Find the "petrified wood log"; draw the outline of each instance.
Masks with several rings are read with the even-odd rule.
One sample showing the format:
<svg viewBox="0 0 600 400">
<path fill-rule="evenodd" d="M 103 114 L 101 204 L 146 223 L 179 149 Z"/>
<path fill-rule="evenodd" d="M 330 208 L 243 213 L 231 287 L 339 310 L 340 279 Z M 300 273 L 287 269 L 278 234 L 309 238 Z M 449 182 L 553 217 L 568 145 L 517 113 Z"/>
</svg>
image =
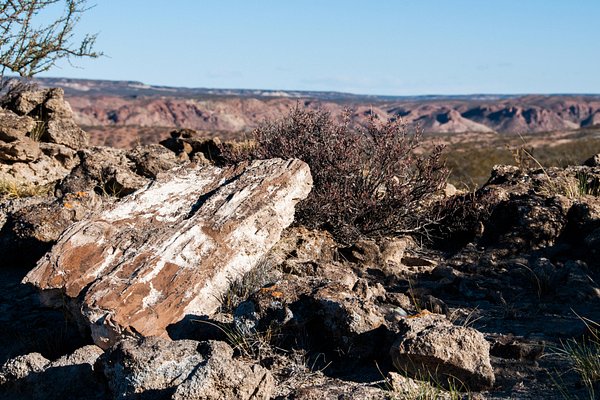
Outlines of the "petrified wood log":
<svg viewBox="0 0 600 400">
<path fill-rule="evenodd" d="M 219 305 L 218 296 L 226 290 L 231 280 L 250 270 L 279 239 L 282 230 L 292 222 L 296 203 L 307 196 L 312 186 L 312 180 L 308 166 L 303 161 L 272 159 L 224 169 L 204 166 L 185 167 L 161 175 L 146 187 L 125 198 L 115 205 L 73 225 L 65 231 L 57 243 L 25 278 L 24 282 L 33 284 L 41 289 L 47 303 L 59 306 L 67 299 L 74 306 L 75 314 L 90 326 L 95 343 L 104 348 L 110 347 L 120 335 L 166 336 L 165 328 L 189 315 L 205 315 L 213 313 Z"/>
</svg>

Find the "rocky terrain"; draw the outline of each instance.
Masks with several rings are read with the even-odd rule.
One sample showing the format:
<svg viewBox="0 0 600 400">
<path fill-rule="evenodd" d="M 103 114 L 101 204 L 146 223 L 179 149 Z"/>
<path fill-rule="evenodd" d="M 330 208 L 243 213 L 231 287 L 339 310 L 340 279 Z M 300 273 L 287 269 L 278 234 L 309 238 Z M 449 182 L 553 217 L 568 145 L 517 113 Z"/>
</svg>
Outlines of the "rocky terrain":
<svg viewBox="0 0 600 400">
<path fill-rule="evenodd" d="M 83 114 L 72 111 L 59 88 L 17 94 L 3 102 L 0 114 L 0 300 L 0 397 L 10 399 L 484 399 L 591 399 L 600 392 L 598 375 L 585 382 L 569 349 L 586 342 L 592 371 L 598 374 L 600 283 L 600 156 L 591 157 L 586 164 L 554 169 L 496 166 L 485 186 L 471 193 L 440 193 L 440 203 L 445 205 L 435 234 L 426 245 L 406 236 L 358 240 L 350 245 L 338 243 L 326 230 L 310 230 L 293 222 L 295 206 L 309 195 L 313 183 L 308 165 L 298 160 L 259 160 L 231 166 L 217 164 L 219 143 L 191 130 L 178 130 L 158 143 L 126 149 L 90 145 L 88 134 L 75 123 Z"/>
<path fill-rule="evenodd" d="M 155 143 L 173 128 L 188 128 L 227 138 L 239 138 L 265 120 L 279 118 L 299 102 L 303 105 L 325 108 L 338 116 L 348 107 L 355 111 L 354 119 L 358 122 L 373 113 L 384 119 L 401 117 L 410 126 L 420 126 L 425 132 L 436 134 L 473 132 L 483 133 L 524 134 L 539 132 L 568 131 L 600 125 L 600 95 L 547 95 L 500 96 L 488 95 L 458 96 L 420 96 L 406 97 L 353 95 L 343 93 L 246 90 L 193 89 L 149 86 L 138 82 L 123 82 L 59 79 L 46 78 L 39 81 L 43 86 L 64 88 L 75 115 L 75 121 L 90 132 L 92 144 L 122 147 Z"/>
</svg>

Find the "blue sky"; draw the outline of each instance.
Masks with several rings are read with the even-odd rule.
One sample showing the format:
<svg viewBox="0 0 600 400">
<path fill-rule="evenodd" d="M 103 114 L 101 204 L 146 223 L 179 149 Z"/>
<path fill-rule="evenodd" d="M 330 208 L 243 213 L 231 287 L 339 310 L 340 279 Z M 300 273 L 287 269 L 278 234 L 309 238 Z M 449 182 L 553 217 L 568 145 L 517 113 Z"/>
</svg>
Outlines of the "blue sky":
<svg viewBox="0 0 600 400">
<path fill-rule="evenodd" d="M 600 0 L 370 0 L 170 0 L 96 0 L 97 5 L 82 17 L 77 32 L 99 32 L 96 48 L 107 55 L 96 60 L 75 60 L 76 69 L 64 62 L 41 76 L 48 76 L 141 81 L 148 84 L 191 87 L 311 90 L 328 90 L 368 94 L 397 95 L 497 93 L 600 93 Z"/>
</svg>

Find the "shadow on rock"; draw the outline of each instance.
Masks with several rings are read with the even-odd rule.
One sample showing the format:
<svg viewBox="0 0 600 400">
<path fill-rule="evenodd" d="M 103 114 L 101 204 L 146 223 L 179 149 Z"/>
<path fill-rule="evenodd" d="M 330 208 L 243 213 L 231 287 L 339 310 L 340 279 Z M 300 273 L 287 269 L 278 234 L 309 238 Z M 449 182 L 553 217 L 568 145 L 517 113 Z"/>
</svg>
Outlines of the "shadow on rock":
<svg viewBox="0 0 600 400">
<path fill-rule="evenodd" d="M 103 378 L 94 372 L 91 365 L 87 364 L 81 364 L 79 365 L 74 365 L 55 367 L 49 368 L 41 372 L 31 373 L 25 377 L 0 386 L 0 397 L 7 399 L 20 400 L 30 399 L 59 400 L 67 399 L 76 400 L 99 400 L 108 398 L 106 387 L 102 382 Z M 147 397 L 148 399 L 153 398 L 164 398 L 162 397 Z"/>
<path fill-rule="evenodd" d="M 89 340 L 82 336 L 75 322 L 67 317 L 63 310 L 50 309 L 40 303 L 38 291 L 30 285 L 25 285 L 20 283 L 26 270 L 5 267 L 0 270 L 0 342 L 4 344 L 0 348 L 0 365 L 12 357 L 33 352 L 38 352 L 51 359 L 59 357 L 89 343 Z"/>
<path fill-rule="evenodd" d="M 226 340 L 226 335 L 223 326 L 228 325 L 223 321 L 212 319 L 207 316 L 198 316 L 188 314 L 179 322 L 169 325 L 166 329 L 169 336 L 172 340 L 177 340 L 188 339 L 201 341 L 212 340 Z"/>
</svg>

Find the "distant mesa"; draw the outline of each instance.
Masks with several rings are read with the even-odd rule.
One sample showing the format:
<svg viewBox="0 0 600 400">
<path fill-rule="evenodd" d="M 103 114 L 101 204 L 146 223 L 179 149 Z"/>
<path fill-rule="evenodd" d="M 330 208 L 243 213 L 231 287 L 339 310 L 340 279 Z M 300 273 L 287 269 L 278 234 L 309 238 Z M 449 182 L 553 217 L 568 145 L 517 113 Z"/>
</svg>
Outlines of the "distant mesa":
<svg viewBox="0 0 600 400">
<path fill-rule="evenodd" d="M 448 96 L 433 95 L 421 96 L 377 96 L 330 92 L 240 89 L 181 88 L 149 85 L 134 81 L 116 81 L 55 78 L 43 78 L 38 80 L 43 87 L 63 87 L 75 114 L 75 121 L 90 131 L 92 144 L 107 144 L 119 147 L 128 147 L 135 142 L 154 142 L 173 128 L 188 128 L 227 138 L 240 138 L 266 119 L 281 117 L 298 104 L 312 108 L 322 107 L 336 117 L 347 108 L 355 110 L 353 117 L 356 123 L 371 115 L 381 118 L 400 118 L 411 127 L 419 127 L 426 133 L 496 132 L 502 134 L 520 134 L 572 130 L 600 125 L 600 94 L 581 95 L 574 94 L 556 95 L 489 95 L 483 94 Z M 111 127 L 110 135 L 104 131 Z"/>
</svg>

